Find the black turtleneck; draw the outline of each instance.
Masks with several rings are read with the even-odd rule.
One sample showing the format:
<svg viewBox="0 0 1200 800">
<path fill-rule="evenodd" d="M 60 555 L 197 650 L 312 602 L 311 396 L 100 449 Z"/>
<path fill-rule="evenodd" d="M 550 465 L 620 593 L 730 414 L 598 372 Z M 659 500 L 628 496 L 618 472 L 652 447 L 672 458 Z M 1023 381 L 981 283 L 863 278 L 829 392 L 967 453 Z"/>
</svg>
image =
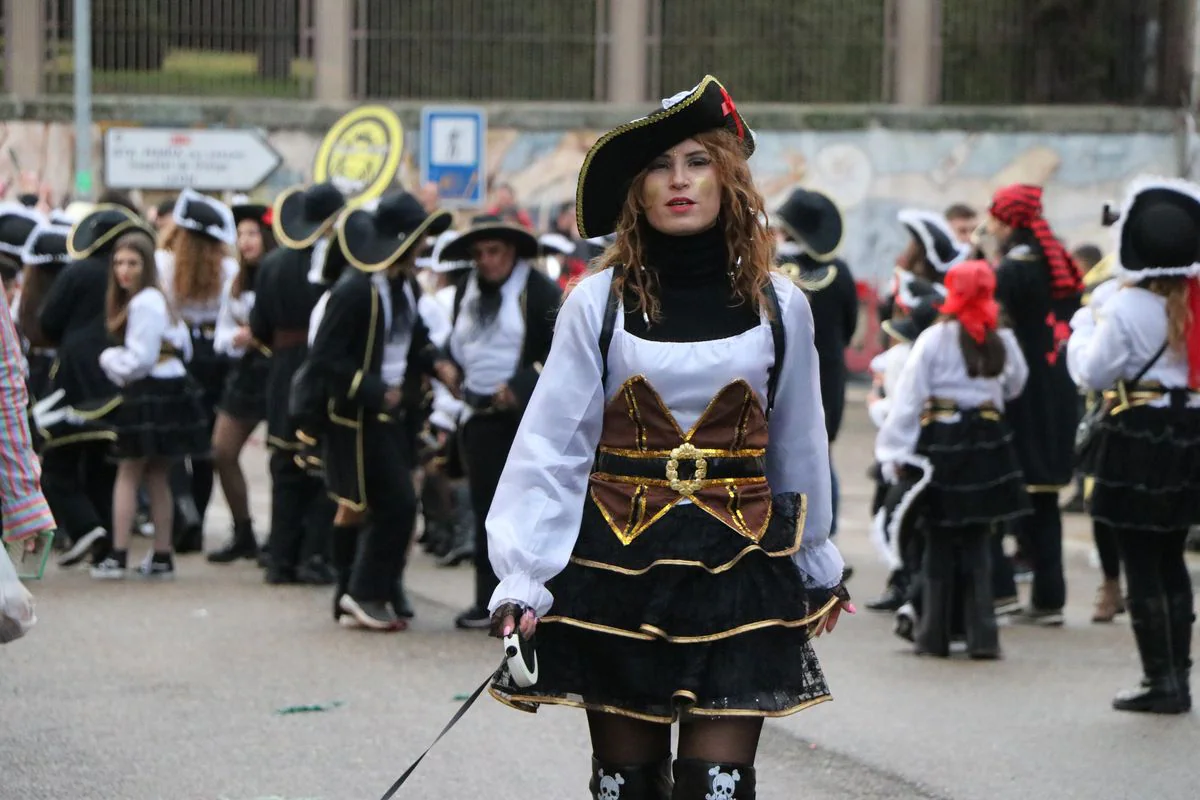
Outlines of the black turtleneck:
<svg viewBox="0 0 1200 800">
<path fill-rule="evenodd" d="M 675 342 L 708 341 L 737 335 L 759 324 L 759 316 L 750 303 L 735 299 L 729 273 L 729 260 L 723 230 L 718 224 L 701 233 L 685 236 L 669 236 L 643 224 L 642 235 L 647 269 L 657 277 L 657 293 L 660 303 L 660 319 L 647 324 L 641 311 L 635 308 L 636 297 L 627 286 L 625 293 L 625 330 L 631 334 L 649 340 Z"/>
</svg>

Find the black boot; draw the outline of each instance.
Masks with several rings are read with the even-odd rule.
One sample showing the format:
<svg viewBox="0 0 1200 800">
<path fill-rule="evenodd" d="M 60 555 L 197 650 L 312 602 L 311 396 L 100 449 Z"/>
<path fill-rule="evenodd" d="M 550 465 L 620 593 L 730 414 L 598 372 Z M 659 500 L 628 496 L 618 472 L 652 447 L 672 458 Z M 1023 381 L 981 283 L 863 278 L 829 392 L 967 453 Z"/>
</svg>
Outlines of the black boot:
<svg viewBox="0 0 1200 800">
<path fill-rule="evenodd" d="M 1176 685 L 1184 711 L 1190 711 L 1192 705 L 1190 691 L 1190 672 L 1192 661 L 1190 655 L 1193 627 L 1196 617 L 1193 605 L 1193 595 L 1189 593 L 1171 595 L 1167 598 L 1169 623 L 1171 634 L 1171 644 Z"/>
<path fill-rule="evenodd" d="M 464 484 L 454 488 L 454 519 L 447 524 L 448 539 L 445 551 L 441 555 L 438 565 L 449 567 L 471 562 L 475 555 L 475 519 L 468 492 Z"/>
<path fill-rule="evenodd" d="M 962 551 L 961 571 L 962 577 L 962 611 L 969 657 L 973 659 L 997 659 L 1001 657 L 998 629 L 991 589 L 990 543 L 986 532 L 972 533 L 965 534 Z"/>
<path fill-rule="evenodd" d="M 258 551 L 257 540 L 253 528 L 253 523 L 249 520 L 234 522 L 233 535 L 229 543 L 222 549 L 209 554 L 207 560 L 211 563 L 230 563 L 239 559 L 257 559 Z"/>
<path fill-rule="evenodd" d="M 1137 688 L 1121 692 L 1113 699 L 1112 706 L 1117 710 L 1169 714 L 1183 713 L 1187 711 L 1177 683 L 1176 666 L 1172 658 L 1171 634 L 1165 597 L 1158 596 L 1149 598 L 1127 598 L 1127 604 L 1144 673 L 1144 679 Z"/>
<path fill-rule="evenodd" d="M 347 592 L 358 547 L 360 526 L 356 525 L 334 525 L 332 529 L 331 546 L 332 566 L 336 577 L 333 601 L 333 617 L 336 622 L 346 613 L 340 606 L 341 597 Z"/>
<path fill-rule="evenodd" d="M 671 797 L 675 800 L 704 800 L 720 798 L 720 800 L 753 800 L 756 796 L 756 772 L 753 765 L 711 762 L 693 759 L 677 759 L 674 765 L 675 786 Z"/>
<path fill-rule="evenodd" d="M 906 587 L 907 581 L 906 575 L 902 569 L 898 569 L 891 574 L 884 592 L 877 598 L 866 602 L 865 606 L 868 610 L 879 611 L 897 611 L 905 602 Z"/>
<path fill-rule="evenodd" d="M 401 575 L 394 584 L 394 590 L 392 606 L 397 616 L 403 619 L 412 619 L 416 616 L 404 586 L 403 576 Z"/>
<path fill-rule="evenodd" d="M 593 800 L 669 800 L 672 796 L 671 763 L 670 756 L 658 763 L 636 766 L 628 766 L 609 764 L 593 757 L 592 762 L 592 775 L 589 785 Z"/>
</svg>

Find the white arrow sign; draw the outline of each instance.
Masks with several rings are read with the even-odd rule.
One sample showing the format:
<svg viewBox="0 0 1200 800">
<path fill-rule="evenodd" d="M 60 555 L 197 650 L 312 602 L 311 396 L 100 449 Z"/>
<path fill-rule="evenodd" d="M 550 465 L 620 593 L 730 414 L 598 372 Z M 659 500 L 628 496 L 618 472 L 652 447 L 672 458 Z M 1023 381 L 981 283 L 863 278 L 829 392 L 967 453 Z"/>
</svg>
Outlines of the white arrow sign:
<svg viewBox="0 0 1200 800">
<path fill-rule="evenodd" d="M 281 157 L 256 130 L 218 129 L 111 128 L 106 132 L 105 143 L 104 182 L 107 187 L 117 189 L 177 190 L 190 188 L 201 191 L 250 191 L 268 177 L 281 163 Z"/>
</svg>

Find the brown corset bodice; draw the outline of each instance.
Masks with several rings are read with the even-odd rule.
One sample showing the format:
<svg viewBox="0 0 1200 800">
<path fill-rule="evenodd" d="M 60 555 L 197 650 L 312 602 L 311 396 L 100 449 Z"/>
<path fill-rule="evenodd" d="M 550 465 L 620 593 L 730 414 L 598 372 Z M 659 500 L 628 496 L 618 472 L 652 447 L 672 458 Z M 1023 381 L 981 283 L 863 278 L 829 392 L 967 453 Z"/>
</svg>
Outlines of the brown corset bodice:
<svg viewBox="0 0 1200 800">
<path fill-rule="evenodd" d="M 771 492 L 764 473 L 768 433 L 767 422 L 758 398 L 748 383 L 739 379 L 721 388 L 689 431 L 684 432 L 653 387 L 642 375 L 628 379 L 606 407 L 596 462 L 589 480 L 590 494 L 615 535 L 627 545 L 685 498 L 747 539 L 757 542 L 766 530 L 771 516 Z"/>
</svg>

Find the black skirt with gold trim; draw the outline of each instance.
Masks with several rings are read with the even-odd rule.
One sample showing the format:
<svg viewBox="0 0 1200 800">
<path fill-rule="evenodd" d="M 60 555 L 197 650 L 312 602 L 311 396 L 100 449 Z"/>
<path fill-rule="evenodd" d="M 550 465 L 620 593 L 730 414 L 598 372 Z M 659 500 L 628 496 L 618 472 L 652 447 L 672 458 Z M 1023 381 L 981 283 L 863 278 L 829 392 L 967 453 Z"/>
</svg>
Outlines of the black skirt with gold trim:
<svg viewBox="0 0 1200 800">
<path fill-rule="evenodd" d="M 805 510 L 804 498 L 777 496 L 768 530 L 756 543 L 694 504 L 678 504 L 628 545 L 621 543 L 591 497 L 587 500 L 579 537 L 570 564 L 546 586 L 555 598 L 552 610 L 538 625 L 539 682 L 531 688 L 518 688 L 504 672 L 491 685 L 492 696 L 519 709 L 533 711 L 542 703 L 577 706 L 665 723 L 687 716 L 784 716 L 830 698 L 824 677 L 809 640 L 809 631 L 838 602 L 829 590 L 811 590 L 791 556 L 799 549 Z"/>
<path fill-rule="evenodd" d="M 267 389 L 270 373 L 270 359 L 259 352 L 253 349 L 233 363 L 228 372 L 218 410 L 229 416 L 241 421 L 257 423 L 265 419 L 267 414 Z"/>
</svg>

